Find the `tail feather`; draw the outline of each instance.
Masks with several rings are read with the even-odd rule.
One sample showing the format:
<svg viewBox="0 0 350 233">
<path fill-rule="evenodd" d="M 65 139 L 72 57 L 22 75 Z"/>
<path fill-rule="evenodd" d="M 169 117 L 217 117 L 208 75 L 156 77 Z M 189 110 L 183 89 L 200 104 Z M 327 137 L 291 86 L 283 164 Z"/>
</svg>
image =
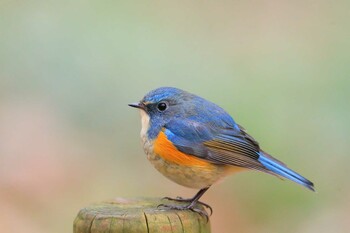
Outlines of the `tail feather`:
<svg viewBox="0 0 350 233">
<path fill-rule="evenodd" d="M 266 156 L 266 155 L 262 153 L 261 152 L 258 160 L 266 167 L 266 168 L 279 176 L 286 178 L 299 184 L 313 191 L 315 191 L 313 183 L 304 177 L 288 168 L 283 164 L 276 160 L 275 160 L 270 156 Z"/>
</svg>

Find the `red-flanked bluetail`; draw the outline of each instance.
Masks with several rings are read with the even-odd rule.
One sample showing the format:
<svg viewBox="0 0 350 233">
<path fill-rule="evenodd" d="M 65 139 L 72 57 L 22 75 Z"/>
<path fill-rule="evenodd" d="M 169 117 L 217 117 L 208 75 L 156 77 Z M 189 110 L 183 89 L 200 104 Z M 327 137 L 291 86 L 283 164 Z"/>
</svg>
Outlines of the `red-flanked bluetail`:
<svg viewBox="0 0 350 233">
<path fill-rule="evenodd" d="M 157 170 L 171 180 L 181 185 L 201 190 L 193 198 L 189 199 L 176 198 L 172 200 L 189 202 L 187 205 L 167 205 L 166 207 L 177 209 L 189 209 L 207 216 L 205 212 L 195 208 L 196 204 L 201 196 L 208 190 L 210 186 L 226 176 L 244 170 L 255 170 L 291 180 L 309 189 L 314 191 L 314 186 L 312 182 L 290 169 L 284 164 L 262 150 L 256 140 L 246 132 L 244 128 L 236 123 L 228 113 L 217 105 L 198 96 L 176 88 L 168 87 L 162 87 L 149 92 L 140 102 L 128 105 L 140 109 L 142 125 L 141 134 L 144 150 L 149 160 Z M 207 204 L 202 203 L 207 207 L 211 209 Z"/>
</svg>

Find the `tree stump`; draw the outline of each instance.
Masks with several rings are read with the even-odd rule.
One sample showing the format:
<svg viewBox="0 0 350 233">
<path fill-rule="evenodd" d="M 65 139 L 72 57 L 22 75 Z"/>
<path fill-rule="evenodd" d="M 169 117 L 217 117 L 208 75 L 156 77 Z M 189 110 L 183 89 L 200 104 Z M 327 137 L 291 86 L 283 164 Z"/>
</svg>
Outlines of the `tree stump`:
<svg viewBox="0 0 350 233">
<path fill-rule="evenodd" d="M 149 233 L 168 232 L 175 233 L 179 232 L 184 233 L 210 233 L 210 224 L 206 217 L 194 212 L 190 210 L 173 210 L 161 207 L 157 208 L 158 204 L 175 204 L 179 205 L 186 204 L 157 198 L 136 198 L 132 199 L 116 198 L 116 199 L 89 206 L 80 210 L 74 222 L 73 231 L 75 233 L 130 233 Z M 205 211 L 202 205 L 197 204 L 197 207 Z"/>
</svg>

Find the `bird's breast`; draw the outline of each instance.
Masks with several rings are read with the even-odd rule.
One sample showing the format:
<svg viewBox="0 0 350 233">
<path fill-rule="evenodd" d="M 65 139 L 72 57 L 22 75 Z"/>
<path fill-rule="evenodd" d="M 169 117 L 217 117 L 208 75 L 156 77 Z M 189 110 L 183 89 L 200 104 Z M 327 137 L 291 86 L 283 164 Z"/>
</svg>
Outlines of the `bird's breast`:
<svg viewBox="0 0 350 233">
<path fill-rule="evenodd" d="M 148 158 L 158 171 L 171 180 L 181 185 L 191 188 L 201 189 L 210 186 L 224 176 L 225 176 L 226 166 L 216 165 L 204 160 L 198 158 L 194 156 L 183 153 L 176 148 L 163 131 L 162 130 L 152 142 L 152 150 L 148 152 Z M 147 154 L 146 148 L 145 150 Z"/>
</svg>

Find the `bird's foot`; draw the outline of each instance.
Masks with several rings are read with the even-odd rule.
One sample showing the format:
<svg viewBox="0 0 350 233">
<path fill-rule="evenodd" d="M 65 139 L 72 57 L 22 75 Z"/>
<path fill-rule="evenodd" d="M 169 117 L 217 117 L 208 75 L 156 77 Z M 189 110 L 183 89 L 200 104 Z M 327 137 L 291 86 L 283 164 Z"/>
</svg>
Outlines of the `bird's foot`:
<svg viewBox="0 0 350 233">
<path fill-rule="evenodd" d="M 179 202 L 188 202 L 192 203 L 193 201 L 193 199 L 189 198 L 186 199 L 178 196 L 178 197 L 175 198 L 167 197 L 162 198 L 162 199 L 174 201 Z M 198 203 L 202 205 L 210 210 L 210 216 L 212 215 L 213 211 L 212 207 L 209 205 L 203 202 L 199 201 L 195 202 Z"/>
<path fill-rule="evenodd" d="M 192 202 L 190 204 L 183 206 L 179 205 L 175 205 L 161 204 L 157 206 L 158 207 L 156 208 L 163 207 L 176 210 L 190 210 L 203 216 L 206 218 L 207 222 L 209 221 L 209 217 L 206 211 L 203 210 L 198 208 L 195 208 L 195 204 L 197 204 Z M 165 199 L 172 200 L 172 199 L 165 198 Z"/>
</svg>

